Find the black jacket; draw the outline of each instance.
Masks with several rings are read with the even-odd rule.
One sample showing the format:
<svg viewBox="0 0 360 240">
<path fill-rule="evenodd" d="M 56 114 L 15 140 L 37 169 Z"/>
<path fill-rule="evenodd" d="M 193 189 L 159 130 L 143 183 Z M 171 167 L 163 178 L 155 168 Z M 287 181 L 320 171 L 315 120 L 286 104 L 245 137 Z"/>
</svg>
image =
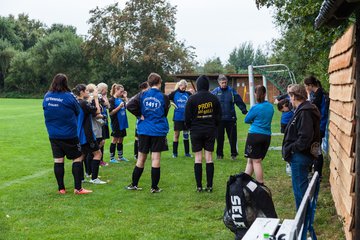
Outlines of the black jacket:
<svg viewBox="0 0 360 240">
<path fill-rule="evenodd" d="M 300 153 L 316 158 L 319 152 L 320 132 L 320 114 L 316 106 L 307 101 L 300 104 L 296 110 L 293 116 L 289 122 L 286 128 L 282 146 L 282 155 L 285 161 L 290 162 L 293 153 Z"/>
<path fill-rule="evenodd" d="M 190 129 L 192 134 L 212 134 L 216 135 L 217 129 L 218 124 L 221 119 L 221 108 L 220 103 L 217 97 L 209 92 L 209 85 L 208 78 L 203 75 L 198 78 L 196 83 L 198 92 L 195 94 L 190 96 L 187 102 L 185 109 L 185 122 L 186 126 Z"/>
</svg>

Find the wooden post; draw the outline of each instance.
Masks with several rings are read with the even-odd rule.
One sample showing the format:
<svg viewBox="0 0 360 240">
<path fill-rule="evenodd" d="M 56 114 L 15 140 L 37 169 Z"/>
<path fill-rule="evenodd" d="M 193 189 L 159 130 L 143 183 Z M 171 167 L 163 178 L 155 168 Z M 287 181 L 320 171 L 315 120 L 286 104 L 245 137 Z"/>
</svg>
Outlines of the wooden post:
<svg viewBox="0 0 360 240">
<path fill-rule="evenodd" d="M 356 150 L 355 148 L 356 153 L 355 160 L 356 158 L 355 167 L 355 218 L 354 229 L 355 235 L 353 239 L 360 239 L 360 83 L 360 26 L 360 13 L 358 10 L 356 13 L 356 34 L 355 40 L 356 62 L 356 73 L 355 77 L 356 81 Z"/>
</svg>

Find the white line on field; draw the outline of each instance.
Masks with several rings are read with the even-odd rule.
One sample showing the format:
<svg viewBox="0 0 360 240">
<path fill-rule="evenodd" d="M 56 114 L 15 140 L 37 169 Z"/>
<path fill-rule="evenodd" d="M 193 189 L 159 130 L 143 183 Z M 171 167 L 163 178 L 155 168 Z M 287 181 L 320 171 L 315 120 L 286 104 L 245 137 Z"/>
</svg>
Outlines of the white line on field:
<svg viewBox="0 0 360 240">
<path fill-rule="evenodd" d="M 31 179 L 37 178 L 49 173 L 50 172 L 54 170 L 52 169 L 46 169 L 48 170 L 44 170 L 31 175 L 25 176 L 21 178 L 6 182 L 0 185 L 0 190 L 15 184 L 18 184 Z"/>
</svg>

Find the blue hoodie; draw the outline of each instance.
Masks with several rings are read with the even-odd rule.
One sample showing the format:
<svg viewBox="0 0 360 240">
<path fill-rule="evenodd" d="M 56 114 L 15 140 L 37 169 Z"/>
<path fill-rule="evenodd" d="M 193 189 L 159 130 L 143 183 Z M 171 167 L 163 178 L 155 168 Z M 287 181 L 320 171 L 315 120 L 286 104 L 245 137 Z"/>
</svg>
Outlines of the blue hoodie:
<svg viewBox="0 0 360 240">
<path fill-rule="evenodd" d="M 45 123 L 48 133 L 50 139 L 69 139 L 77 137 L 77 117 L 80 112 L 80 106 L 74 95 L 70 92 L 47 92 L 44 97 L 43 104 Z"/>
<path fill-rule="evenodd" d="M 170 104 L 168 97 L 164 94 L 157 88 L 151 88 L 148 90 L 140 93 L 131 99 L 127 105 L 127 109 L 134 115 L 139 118 L 143 116 L 144 120 L 138 119 L 137 130 L 138 135 L 157 136 L 166 136 L 169 130 L 169 124 L 168 126 L 167 116 Z"/>
</svg>

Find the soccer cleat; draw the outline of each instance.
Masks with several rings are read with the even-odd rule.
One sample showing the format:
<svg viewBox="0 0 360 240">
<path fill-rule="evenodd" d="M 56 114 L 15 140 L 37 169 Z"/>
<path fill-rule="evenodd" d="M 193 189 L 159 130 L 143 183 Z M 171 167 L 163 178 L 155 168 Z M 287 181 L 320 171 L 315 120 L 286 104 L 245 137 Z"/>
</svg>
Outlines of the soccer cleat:
<svg viewBox="0 0 360 240">
<path fill-rule="evenodd" d="M 177 153 L 173 153 L 172 156 L 172 158 L 177 158 L 178 156 L 178 154 Z"/>
<path fill-rule="evenodd" d="M 90 183 L 95 184 L 105 184 L 108 182 L 103 181 L 98 178 L 94 179 L 92 179 L 88 182 Z"/>
<path fill-rule="evenodd" d="M 203 192 L 203 188 L 201 187 L 197 187 L 196 192 L 200 192 L 198 193 Z"/>
<path fill-rule="evenodd" d="M 118 158 L 118 162 L 119 161 L 129 162 L 129 160 L 122 156 Z"/>
<path fill-rule="evenodd" d="M 119 161 L 114 158 L 111 158 L 110 161 L 110 163 L 119 163 Z"/>
<path fill-rule="evenodd" d="M 61 195 L 62 195 L 66 194 L 66 190 L 65 189 L 61 189 L 57 192 Z"/>
<path fill-rule="evenodd" d="M 141 190 L 143 189 L 136 186 L 132 186 L 134 185 L 130 184 L 124 188 L 127 190 Z"/>
<path fill-rule="evenodd" d="M 193 156 L 189 153 L 185 153 L 185 157 L 191 157 Z"/>
<path fill-rule="evenodd" d="M 206 192 L 211 193 L 213 190 L 213 188 L 211 187 L 207 187 L 205 190 Z"/>
<path fill-rule="evenodd" d="M 100 161 L 100 166 L 108 166 L 109 164 L 108 163 L 104 161 Z"/>
<path fill-rule="evenodd" d="M 153 193 L 159 193 L 163 190 L 162 189 L 157 187 L 158 188 L 151 188 L 150 192 Z"/>
<path fill-rule="evenodd" d="M 223 156 L 219 155 L 217 155 L 217 160 L 222 160 L 223 158 Z"/>
<path fill-rule="evenodd" d="M 91 174 L 85 173 L 85 177 L 88 178 L 92 177 L 91 176 Z"/>
<path fill-rule="evenodd" d="M 80 190 L 74 189 L 74 194 L 80 195 L 83 194 L 87 194 L 92 193 L 92 190 L 89 190 L 82 188 Z"/>
</svg>

